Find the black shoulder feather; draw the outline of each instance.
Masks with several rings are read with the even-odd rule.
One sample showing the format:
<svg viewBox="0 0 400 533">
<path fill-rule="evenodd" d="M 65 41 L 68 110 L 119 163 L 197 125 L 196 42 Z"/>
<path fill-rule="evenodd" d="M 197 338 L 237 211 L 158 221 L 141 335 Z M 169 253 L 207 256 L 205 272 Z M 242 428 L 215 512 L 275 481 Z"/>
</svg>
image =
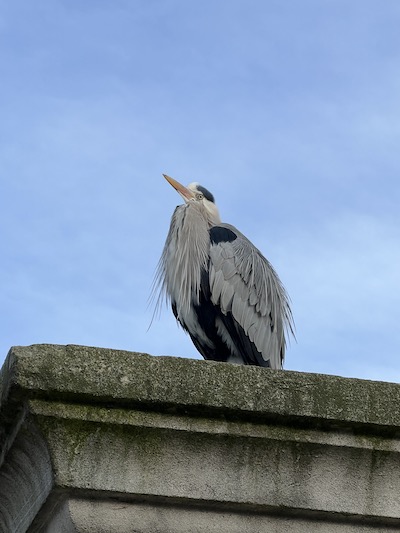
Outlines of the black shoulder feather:
<svg viewBox="0 0 400 533">
<path fill-rule="evenodd" d="M 227 228 L 220 226 L 214 226 L 209 230 L 211 242 L 213 244 L 218 244 L 222 242 L 231 242 L 235 240 L 237 236 L 233 231 Z"/>
</svg>

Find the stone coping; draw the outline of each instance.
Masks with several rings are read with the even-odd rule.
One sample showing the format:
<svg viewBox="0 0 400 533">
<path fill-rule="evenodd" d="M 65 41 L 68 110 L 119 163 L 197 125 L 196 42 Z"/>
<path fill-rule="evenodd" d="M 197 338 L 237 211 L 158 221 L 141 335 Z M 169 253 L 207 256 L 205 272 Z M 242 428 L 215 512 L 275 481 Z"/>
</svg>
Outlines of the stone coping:
<svg viewBox="0 0 400 533">
<path fill-rule="evenodd" d="M 383 433 L 394 436 L 400 427 L 400 384 L 348 378 L 335 376 L 268 369 L 173 357 L 157 357 L 141 353 L 74 345 L 41 345 L 12 348 L 0 373 L 0 408 L 11 403 L 6 410 L 21 409 L 23 399 L 45 399 L 51 401 L 60 400 L 81 403 L 159 411 L 251 421 L 260 421 L 311 427 L 338 428 Z"/>
</svg>

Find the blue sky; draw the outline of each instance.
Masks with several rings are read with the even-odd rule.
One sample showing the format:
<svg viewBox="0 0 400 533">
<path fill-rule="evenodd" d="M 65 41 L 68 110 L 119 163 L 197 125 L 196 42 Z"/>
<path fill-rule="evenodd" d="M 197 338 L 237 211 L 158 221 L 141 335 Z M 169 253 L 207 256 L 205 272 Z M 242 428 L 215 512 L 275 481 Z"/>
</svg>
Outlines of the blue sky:
<svg viewBox="0 0 400 533">
<path fill-rule="evenodd" d="M 0 207 L 2 251 L 0 265 L 1 362 L 11 346 L 38 343 L 82 344 L 168 355 L 199 357 L 167 307 L 148 330 L 153 311 L 148 302 L 154 272 L 163 246 L 172 212 L 181 199 L 162 177 L 165 172 L 184 183 L 198 181 L 214 193 L 223 220 L 236 226 L 261 249 L 277 270 L 292 299 L 298 339 L 288 347 L 286 369 L 400 382 L 400 223 L 400 5 L 399 1 L 285 0 L 205 0 L 201 2 L 178 0 L 15 1 L 0 1 Z"/>
</svg>

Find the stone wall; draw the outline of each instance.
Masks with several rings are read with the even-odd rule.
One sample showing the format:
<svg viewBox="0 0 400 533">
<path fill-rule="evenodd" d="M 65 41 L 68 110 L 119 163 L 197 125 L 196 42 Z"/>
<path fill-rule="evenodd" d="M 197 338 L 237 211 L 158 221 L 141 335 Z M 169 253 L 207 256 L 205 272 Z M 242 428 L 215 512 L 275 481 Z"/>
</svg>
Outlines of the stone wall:
<svg viewBox="0 0 400 533">
<path fill-rule="evenodd" d="M 263 532 L 388 532 L 400 529 L 400 385 L 267 369 L 76 346 L 41 345 L 12 348 L 0 375 L 0 532 L 84 533 Z"/>
</svg>

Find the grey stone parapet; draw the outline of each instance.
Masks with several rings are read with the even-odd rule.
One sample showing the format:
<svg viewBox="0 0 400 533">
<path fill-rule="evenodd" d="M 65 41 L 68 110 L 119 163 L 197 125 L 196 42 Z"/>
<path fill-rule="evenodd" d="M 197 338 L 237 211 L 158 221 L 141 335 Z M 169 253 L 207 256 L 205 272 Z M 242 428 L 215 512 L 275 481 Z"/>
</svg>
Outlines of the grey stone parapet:
<svg viewBox="0 0 400 533">
<path fill-rule="evenodd" d="M 11 348 L 0 375 L 0 533 L 81 533 L 264 532 L 385 532 L 400 530 L 400 385 L 394 384 L 193 360 L 79 346 L 37 345 Z"/>
</svg>

